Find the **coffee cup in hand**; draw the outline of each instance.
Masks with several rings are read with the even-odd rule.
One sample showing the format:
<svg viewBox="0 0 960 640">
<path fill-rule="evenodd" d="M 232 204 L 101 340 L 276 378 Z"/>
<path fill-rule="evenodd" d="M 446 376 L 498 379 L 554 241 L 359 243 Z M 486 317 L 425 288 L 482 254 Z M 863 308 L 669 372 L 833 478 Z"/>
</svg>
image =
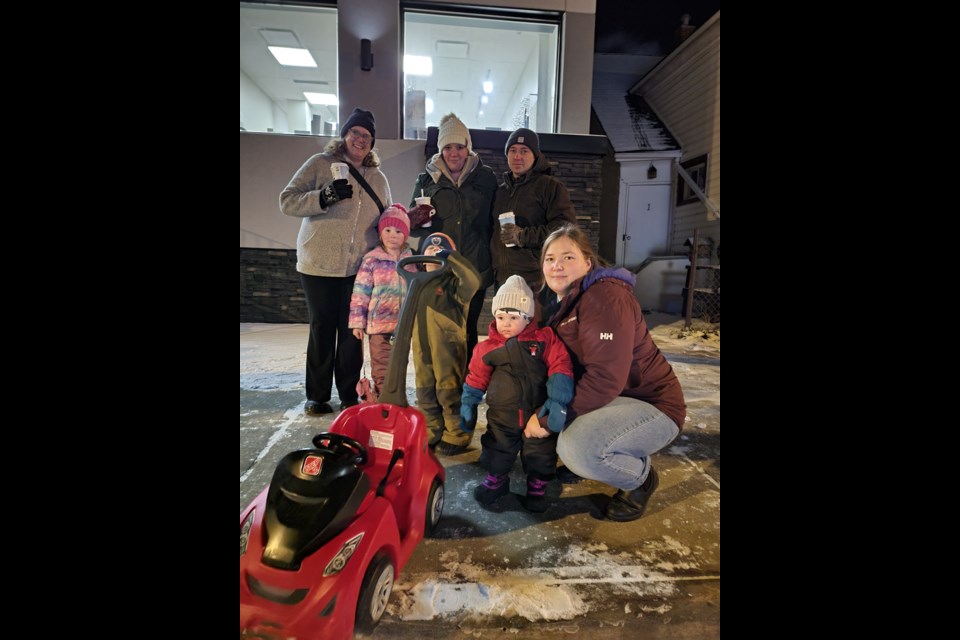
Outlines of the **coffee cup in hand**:
<svg viewBox="0 0 960 640">
<path fill-rule="evenodd" d="M 505 212 L 498 216 L 501 227 L 508 224 L 515 224 L 515 216 L 513 212 Z M 516 245 L 514 242 L 509 244 L 505 244 L 506 247 L 515 247 Z"/>
<path fill-rule="evenodd" d="M 345 163 L 339 162 L 335 162 L 331 164 L 331 173 L 334 180 L 341 179 L 347 179 L 349 172 L 349 166 Z"/>
</svg>

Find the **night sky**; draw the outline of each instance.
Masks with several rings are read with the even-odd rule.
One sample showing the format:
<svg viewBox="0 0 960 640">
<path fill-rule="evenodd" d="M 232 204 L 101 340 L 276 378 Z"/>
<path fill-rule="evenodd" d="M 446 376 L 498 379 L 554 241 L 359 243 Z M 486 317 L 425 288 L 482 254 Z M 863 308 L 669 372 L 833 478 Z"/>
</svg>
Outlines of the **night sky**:
<svg viewBox="0 0 960 640">
<path fill-rule="evenodd" d="M 596 0 L 596 30 L 595 51 L 605 53 L 628 53 L 648 55 L 667 55 L 678 43 L 676 33 L 684 13 L 691 14 L 690 25 L 700 26 L 720 9 L 720 0 Z"/>
</svg>

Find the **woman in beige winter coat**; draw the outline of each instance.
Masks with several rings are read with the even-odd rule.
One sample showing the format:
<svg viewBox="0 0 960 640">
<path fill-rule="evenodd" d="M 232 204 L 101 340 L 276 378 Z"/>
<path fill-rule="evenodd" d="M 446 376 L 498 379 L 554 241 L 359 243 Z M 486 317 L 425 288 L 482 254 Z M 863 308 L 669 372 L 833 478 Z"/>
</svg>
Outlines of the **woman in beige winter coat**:
<svg viewBox="0 0 960 640">
<path fill-rule="evenodd" d="M 356 389 L 362 365 L 362 342 L 356 339 L 348 327 L 349 307 L 355 278 L 363 256 L 378 243 L 377 224 L 385 203 L 392 203 L 388 181 L 379 168 L 380 161 L 373 149 L 375 138 L 375 120 L 371 112 L 355 108 L 341 130 L 339 139 L 331 141 L 323 152 L 310 157 L 295 174 L 280 195 L 280 208 L 284 215 L 303 218 L 297 242 L 297 266 L 306 299 L 310 329 L 307 349 L 305 390 L 306 396 L 305 413 L 312 415 L 332 413 L 331 399 L 332 385 L 335 377 L 341 410 L 358 402 Z M 354 170 L 345 178 L 334 178 L 331 170 L 334 163 L 344 163 Z M 357 174 L 368 184 L 376 198 L 361 185 Z"/>
</svg>

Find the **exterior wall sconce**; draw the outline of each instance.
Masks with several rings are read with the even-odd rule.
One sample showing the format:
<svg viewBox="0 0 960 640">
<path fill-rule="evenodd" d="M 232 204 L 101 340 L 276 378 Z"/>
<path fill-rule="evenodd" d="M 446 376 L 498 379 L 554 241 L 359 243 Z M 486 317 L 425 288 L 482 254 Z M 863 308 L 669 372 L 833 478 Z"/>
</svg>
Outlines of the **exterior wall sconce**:
<svg viewBox="0 0 960 640">
<path fill-rule="evenodd" d="M 373 66 L 372 44 L 370 39 L 361 39 L 361 69 L 365 71 L 371 70 Z"/>
<path fill-rule="evenodd" d="M 647 172 L 647 176 L 649 180 L 656 179 L 657 175 L 657 170 L 653 163 L 651 162 Z"/>
</svg>

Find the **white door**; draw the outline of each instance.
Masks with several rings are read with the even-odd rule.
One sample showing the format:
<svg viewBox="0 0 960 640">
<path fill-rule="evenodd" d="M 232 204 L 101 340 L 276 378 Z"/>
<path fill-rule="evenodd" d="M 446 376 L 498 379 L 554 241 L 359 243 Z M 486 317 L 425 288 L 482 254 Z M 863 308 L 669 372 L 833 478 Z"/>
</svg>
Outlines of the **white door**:
<svg viewBox="0 0 960 640">
<path fill-rule="evenodd" d="M 622 210 L 626 212 L 621 239 L 622 243 L 622 263 L 625 268 L 632 269 L 638 266 L 648 257 L 654 255 L 666 255 L 668 251 L 669 209 L 671 189 L 670 184 L 634 184 L 622 183 L 625 200 Z"/>
</svg>

